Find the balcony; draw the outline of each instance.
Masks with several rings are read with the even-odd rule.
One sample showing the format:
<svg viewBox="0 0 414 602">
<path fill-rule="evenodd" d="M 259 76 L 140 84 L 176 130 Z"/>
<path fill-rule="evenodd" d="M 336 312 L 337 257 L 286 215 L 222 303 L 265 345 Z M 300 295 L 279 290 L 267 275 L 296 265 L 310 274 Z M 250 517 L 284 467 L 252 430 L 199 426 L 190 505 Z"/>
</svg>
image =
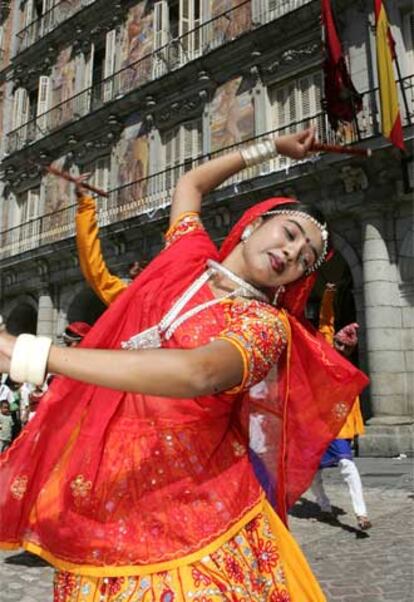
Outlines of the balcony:
<svg viewBox="0 0 414 602">
<path fill-rule="evenodd" d="M 86 7 L 96 1 L 94 0 L 80 0 L 76 3 L 69 2 L 68 0 L 61 0 L 39 18 L 30 23 L 16 34 L 19 41 L 16 54 L 21 53 L 58 27 L 64 22 Z"/>
<path fill-rule="evenodd" d="M 238 148 L 253 140 L 257 140 L 270 135 L 281 135 L 293 132 L 312 125 L 316 127 L 319 141 L 331 144 L 350 144 L 379 136 L 379 117 L 377 113 L 378 99 L 378 89 L 364 93 L 364 107 L 358 118 L 358 123 L 350 124 L 338 132 L 334 132 L 330 127 L 326 113 L 322 111 L 298 122 L 288 124 L 254 139 L 225 148 L 211 154 L 194 158 L 173 167 L 111 191 L 107 199 L 99 199 L 99 226 L 107 226 L 142 216 L 152 219 L 157 212 L 168 207 L 174 187 L 179 177 L 185 172 L 211 158 L 218 157 L 227 152 Z M 0 261 L 14 256 L 71 238 L 75 233 L 75 221 L 76 205 L 72 205 L 57 212 L 42 216 L 0 233 Z M 222 189 L 232 186 L 236 187 L 244 182 L 270 176 L 280 182 L 286 179 L 286 172 L 300 163 L 308 163 L 316 158 L 307 158 L 299 162 L 282 157 L 276 157 L 270 162 L 243 170 L 225 182 Z M 414 75 L 402 80 L 409 95 L 411 121 L 414 116 Z M 401 109 L 404 126 L 409 124 L 409 118 L 402 104 Z"/>
<path fill-rule="evenodd" d="M 9 155 L 15 153 L 55 132 L 64 126 L 73 123 L 112 102 L 118 101 L 128 94 L 142 88 L 149 83 L 177 70 L 200 57 L 204 60 L 209 53 L 272 21 L 313 2 L 313 0 L 286 0 L 278 4 L 277 8 L 252 14 L 250 0 L 246 1 L 223 13 L 181 36 L 173 39 L 155 51 L 130 64 L 97 84 L 82 91 L 9 133 L 7 151 Z"/>
</svg>

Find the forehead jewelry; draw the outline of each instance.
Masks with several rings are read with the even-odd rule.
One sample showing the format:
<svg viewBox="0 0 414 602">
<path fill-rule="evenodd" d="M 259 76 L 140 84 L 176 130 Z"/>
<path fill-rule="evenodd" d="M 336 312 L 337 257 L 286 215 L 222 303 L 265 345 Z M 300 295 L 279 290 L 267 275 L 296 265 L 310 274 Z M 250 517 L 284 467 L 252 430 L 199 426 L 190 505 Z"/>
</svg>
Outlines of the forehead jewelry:
<svg viewBox="0 0 414 602">
<path fill-rule="evenodd" d="M 317 220 L 313 217 L 302 211 L 296 210 L 280 209 L 282 210 L 277 210 L 269 211 L 264 214 L 265 216 L 272 215 L 285 215 L 289 217 L 300 217 L 304 218 L 314 224 L 320 231 L 323 244 L 323 248 L 321 253 L 315 262 L 311 267 L 306 270 L 307 275 L 317 270 L 322 264 L 325 260 L 328 252 L 328 243 L 329 235 L 326 223 L 322 223 Z"/>
</svg>

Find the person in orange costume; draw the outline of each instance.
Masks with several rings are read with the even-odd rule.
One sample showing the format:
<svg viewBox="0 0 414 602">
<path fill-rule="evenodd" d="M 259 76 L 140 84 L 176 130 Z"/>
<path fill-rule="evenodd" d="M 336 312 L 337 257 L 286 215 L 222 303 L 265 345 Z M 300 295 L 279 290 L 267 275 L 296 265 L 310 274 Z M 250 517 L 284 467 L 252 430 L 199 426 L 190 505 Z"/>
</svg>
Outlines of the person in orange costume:
<svg viewBox="0 0 414 602">
<path fill-rule="evenodd" d="M 78 207 L 76 217 L 76 238 L 80 268 L 83 275 L 88 284 L 105 305 L 109 305 L 126 289 L 128 285 L 142 270 L 141 264 L 137 261 L 132 262 L 128 267 L 129 282 L 124 280 L 110 273 L 103 258 L 96 215 L 96 201 L 86 194 L 80 183 L 90 174 L 80 175 L 77 195 L 78 201 Z"/>
<path fill-rule="evenodd" d="M 205 229 L 200 217 L 202 197 L 250 164 L 257 164 L 277 152 L 292 158 L 303 158 L 314 142 L 312 129 L 260 143 L 207 162 L 180 177 L 174 194 L 165 248 L 108 309 L 77 348 L 46 347 L 45 338 L 0 333 L 0 371 L 41 380 L 46 368 L 59 375 L 19 444 L 12 445 L 0 462 L 0 545 L 9 549 L 20 545 L 48 559 L 56 568 L 55 601 L 107 602 L 145 600 L 149 602 L 183 602 L 207 599 L 211 602 L 320 602 L 326 599 L 285 525 L 287 510 L 310 484 L 324 449 L 340 428 L 356 396 L 367 383 L 367 377 L 335 352 L 320 336 L 314 338 L 301 321 L 305 304 L 317 276 L 316 271 L 330 254 L 329 235 L 322 213 L 292 199 L 272 198 L 252 206 L 233 227 L 219 251 Z M 280 421 L 273 464 L 277 478 L 277 517 L 255 476 L 248 455 L 249 441 L 243 411 L 250 387 L 265 378 L 275 364 L 281 389 L 268 406 L 273 419 Z M 39 354 L 31 365 L 27 359 L 34 348 Z M 283 295 L 275 296 L 283 284 Z"/>
<path fill-rule="evenodd" d="M 337 437 L 329 446 L 321 461 L 320 469 L 315 476 L 312 486 L 312 490 L 320 507 L 323 512 L 332 513 L 332 506 L 323 486 L 322 469 L 334 466 L 339 466 L 342 475 L 348 486 L 354 511 L 357 518 L 358 526 L 363 530 L 369 529 L 372 525 L 368 518 L 359 471 L 353 460 L 351 441 L 355 436 L 363 435 L 365 431 L 360 406 L 360 401 L 358 395 L 345 422 Z M 328 283 L 322 299 L 319 322 L 319 330 L 328 342 L 340 353 L 346 357 L 350 356 L 358 341 L 357 333 L 358 324 L 354 323 L 346 326 L 335 334 L 334 325 L 334 299 L 336 288 L 334 284 Z"/>
</svg>

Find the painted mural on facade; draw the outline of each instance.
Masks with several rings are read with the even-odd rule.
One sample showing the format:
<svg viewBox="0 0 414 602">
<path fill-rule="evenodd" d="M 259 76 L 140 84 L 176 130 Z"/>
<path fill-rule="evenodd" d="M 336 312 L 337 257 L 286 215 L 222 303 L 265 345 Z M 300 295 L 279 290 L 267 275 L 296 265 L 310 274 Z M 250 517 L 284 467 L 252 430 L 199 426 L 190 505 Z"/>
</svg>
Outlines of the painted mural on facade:
<svg viewBox="0 0 414 602">
<path fill-rule="evenodd" d="M 254 111 L 253 102 L 249 91 L 241 91 L 242 78 L 238 77 L 225 83 L 217 89 L 212 105 L 211 114 L 211 144 L 212 152 L 233 144 L 241 142 L 253 136 L 254 134 Z"/>
<path fill-rule="evenodd" d="M 73 189 L 73 185 L 61 178 L 48 173 L 43 180 L 45 202 L 44 203 L 44 215 L 42 229 L 47 234 L 48 240 L 44 242 L 52 242 L 74 234 L 74 224 L 75 210 L 74 206 L 70 211 L 64 209 L 74 204 Z M 65 155 L 52 163 L 52 166 L 60 170 L 64 170 L 69 171 L 71 168 Z"/>
<path fill-rule="evenodd" d="M 130 9 L 120 44 L 121 61 L 120 68 L 125 70 L 121 73 L 119 86 L 121 91 L 125 93 L 150 79 L 152 68 L 152 59 L 151 55 L 153 48 L 153 15 L 152 11 L 145 12 L 146 1 L 144 1 Z M 148 59 L 144 59 L 147 55 Z"/>
<path fill-rule="evenodd" d="M 213 37 L 217 44 L 222 44 L 228 41 L 235 39 L 243 33 L 251 29 L 251 7 L 249 2 L 243 4 L 238 9 L 234 10 L 237 6 L 241 4 L 241 0 L 212 0 L 211 5 L 211 18 L 227 13 L 225 16 L 215 19 L 212 24 L 213 32 Z"/>
<path fill-rule="evenodd" d="M 51 92 L 50 107 L 55 107 L 58 105 L 63 105 L 57 110 L 51 112 L 50 117 L 49 127 L 54 128 L 62 125 L 73 118 L 73 104 L 66 101 L 75 95 L 75 81 L 76 73 L 75 60 L 72 54 L 72 47 L 70 46 L 61 51 L 58 56 L 56 63 L 52 69 L 51 80 Z"/>
<path fill-rule="evenodd" d="M 3 30 L 2 37 L 2 46 L 0 49 L 0 70 L 4 69 L 8 66 L 10 62 L 11 51 L 12 33 L 13 19 L 15 8 L 14 3 L 10 4 L 9 12 L 7 17 L 4 21 L 0 14 L 0 26 Z"/>
<path fill-rule="evenodd" d="M 130 116 L 129 120 L 115 151 L 114 159 L 118 167 L 118 186 L 121 188 L 117 197 L 118 206 L 120 207 L 120 216 L 122 217 L 124 212 L 122 207 L 130 203 L 138 204 L 145 201 L 147 190 L 147 182 L 146 178 L 149 170 L 149 142 L 147 134 L 143 131 L 141 121 L 138 120 L 138 116 L 135 114 Z"/>
</svg>

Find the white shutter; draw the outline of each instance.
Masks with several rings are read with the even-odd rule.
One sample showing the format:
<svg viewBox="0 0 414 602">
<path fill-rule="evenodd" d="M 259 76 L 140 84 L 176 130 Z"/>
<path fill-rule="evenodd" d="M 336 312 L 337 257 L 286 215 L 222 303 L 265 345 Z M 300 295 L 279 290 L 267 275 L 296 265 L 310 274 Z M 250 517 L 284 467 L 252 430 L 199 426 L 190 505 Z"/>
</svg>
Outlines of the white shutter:
<svg viewBox="0 0 414 602">
<path fill-rule="evenodd" d="M 42 21 L 42 35 L 46 35 L 50 31 L 53 29 L 54 25 L 55 11 L 52 10 L 55 4 L 56 4 L 56 0 L 43 0 L 42 11 L 43 18 Z"/>
<path fill-rule="evenodd" d="M 80 102 L 80 106 L 76 110 L 80 116 L 87 114 L 90 110 L 92 97 L 92 92 L 93 72 L 94 60 L 95 48 L 94 44 L 91 44 L 89 54 L 85 61 L 83 88 L 84 92 L 76 97 Z"/>
<path fill-rule="evenodd" d="M 35 13 L 34 0 L 26 0 L 24 7 L 24 26 L 25 32 L 22 41 L 22 45 L 23 49 L 28 47 L 30 45 L 35 41 L 35 28 L 32 24 L 35 19 Z"/>
<path fill-rule="evenodd" d="M 180 49 L 181 53 L 180 60 L 184 63 L 192 60 L 201 54 L 202 50 L 202 41 L 201 28 L 192 31 L 203 23 L 203 0 L 180 0 L 179 9 L 179 36 L 185 36 L 181 41 Z"/>
<path fill-rule="evenodd" d="M 265 5 L 267 0 L 251 0 L 252 20 L 254 24 L 261 24 L 265 22 L 265 15 L 266 9 Z"/>
<path fill-rule="evenodd" d="M 49 108 L 50 96 L 50 78 L 47 76 L 41 76 L 39 79 L 39 86 L 37 108 L 37 125 L 40 130 L 39 135 L 45 135 L 47 128 L 47 120 L 48 116 L 46 114 Z"/>
<path fill-rule="evenodd" d="M 24 6 L 24 27 L 26 27 L 31 24 L 34 20 L 35 18 L 34 1 L 32 0 L 26 0 L 26 2 Z"/>
<path fill-rule="evenodd" d="M 116 28 L 106 33 L 105 59 L 104 66 L 104 79 L 109 78 L 114 74 L 115 70 L 116 48 Z M 112 99 L 113 85 L 113 80 L 112 79 L 104 82 L 104 87 L 103 94 L 104 102 L 108 102 Z"/>
<path fill-rule="evenodd" d="M 12 125 L 13 129 L 15 129 L 28 122 L 29 114 L 29 97 L 26 88 L 18 88 L 15 93 L 14 98 L 13 117 L 13 121 Z"/>
<path fill-rule="evenodd" d="M 169 12 L 167 0 L 162 0 L 154 4 L 153 23 L 154 34 L 153 37 L 153 48 L 154 52 L 153 59 L 153 77 L 156 78 L 162 76 L 166 71 L 168 59 L 168 48 L 165 47 L 169 40 Z"/>
<path fill-rule="evenodd" d="M 411 75 L 412 73 L 414 62 L 414 13 L 410 12 L 403 16 L 403 36 L 405 48 L 406 56 L 405 62 L 406 66 L 406 75 Z"/>
</svg>

